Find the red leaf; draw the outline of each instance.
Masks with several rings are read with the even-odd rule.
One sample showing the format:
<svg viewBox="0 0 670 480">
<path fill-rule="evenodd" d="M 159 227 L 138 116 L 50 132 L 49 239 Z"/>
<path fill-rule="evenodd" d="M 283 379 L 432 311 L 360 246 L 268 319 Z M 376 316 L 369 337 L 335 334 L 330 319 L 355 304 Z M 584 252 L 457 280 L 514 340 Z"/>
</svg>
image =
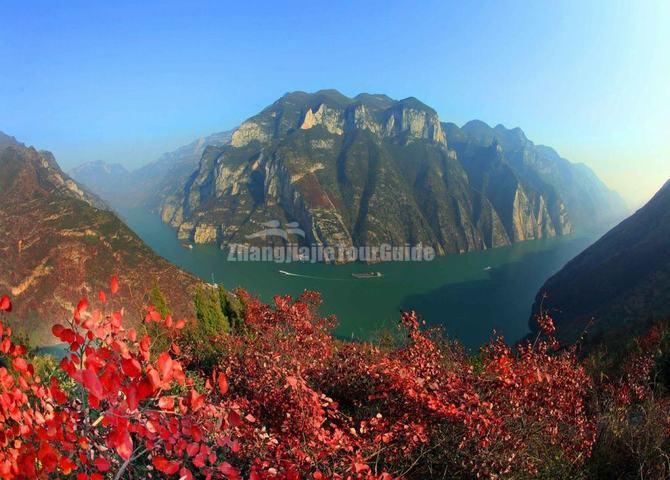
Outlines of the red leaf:
<svg viewBox="0 0 670 480">
<path fill-rule="evenodd" d="M 99 472 L 103 472 L 103 473 L 109 470 L 111 465 L 109 461 L 106 459 L 102 457 L 97 457 L 94 461 L 94 463 Z"/>
<path fill-rule="evenodd" d="M 190 443 L 186 448 L 186 452 L 189 457 L 194 457 L 198 452 L 200 448 L 199 444 L 197 443 Z"/>
<path fill-rule="evenodd" d="M 63 326 L 59 324 L 55 324 L 52 328 L 52 331 L 53 335 L 59 338 L 60 338 L 64 328 Z"/>
<path fill-rule="evenodd" d="M 125 427 L 123 428 L 117 427 L 117 429 L 110 437 L 112 444 L 121 458 L 127 460 L 131 457 L 133 450 L 133 442 L 131 437 L 128 431 Z"/>
<path fill-rule="evenodd" d="M 73 317 L 75 321 L 79 322 L 81 318 L 81 314 L 88 308 L 88 299 L 84 298 L 80 300 L 73 313 Z"/>
<path fill-rule="evenodd" d="M 116 294 L 118 292 L 119 286 L 118 279 L 116 275 L 113 275 L 110 282 L 110 291 L 112 294 Z"/>
<path fill-rule="evenodd" d="M 159 408 L 163 410 L 172 410 L 174 407 L 174 399 L 175 398 L 171 397 L 164 396 L 159 398 L 158 403 Z"/>
<path fill-rule="evenodd" d="M 106 296 L 105 292 L 102 290 L 100 290 L 98 296 L 99 300 L 104 303 L 105 303 L 107 299 Z"/>
<path fill-rule="evenodd" d="M 140 363 L 134 358 L 128 359 L 122 359 L 122 369 L 124 373 L 130 377 L 136 377 L 140 376 L 141 372 L 142 372 Z"/>
<path fill-rule="evenodd" d="M 200 409 L 204 403 L 205 397 L 196 391 L 197 390 L 191 389 L 189 393 L 189 400 L 192 411 L 196 411 Z"/>
<path fill-rule="evenodd" d="M 228 392 L 229 386 L 226 377 L 222 372 L 218 376 L 218 384 L 219 390 L 222 395 L 224 395 Z"/>
<path fill-rule="evenodd" d="M 86 298 L 82 298 L 79 302 L 76 308 L 77 312 L 82 313 L 80 312 L 84 312 L 88 307 L 89 303 L 87 299 Z"/>
<path fill-rule="evenodd" d="M 159 356 L 157 360 L 157 365 L 160 376 L 163 380 L 171 378 L 173 365 L 173 362 L 170 356 L 167 352 L 162 352 Z"/>
<path fill-rule="evenodd" d="M 239 478 L 239 471 L 227 462 L 223 461 L 218 467 L 218 470 L 222 473 L 229 478 Z"/>
<path fill-rule="evenodd" d="M 240 416 L 237 412 L 233 411 L 231 411 L 228 416 L 228 420 L 229 424 L 235 427 L 243 426 L 243 422 Z"/>
<path fill-rule="evenodd" d="M 179 462 L 171 461 L 161 456 L 156 456 L 152 458 L 152 462 L 156 469 L 168 475 L 173 475 L 179 471 Z"/>
<path fill-rule="evenodd" d="M 89 392 L 92 395 L 99 399 L 104 399 L 103 387 L 97 374 L 92 370 L 92 369 L 88 368 L 82 371 L 82 384 Z"/>
<path fill-rule="evenodd" d="M 60 463 L 60 468 L 63 474 L 68 475 L 77 467 L 76 463 L 71 460 L 70 458 L 66 457 L 62 457 L 59 463 Z"/>
<path fill-rule="evenodd" d="M 0 311 L 4 311 L 11 312 L 12 308 L 12 305 L 10 299 L 7 295 L 3 295 L 0 299 Z"/>
<path fill-rule="evenodd" d="M 12 362 L 15 369 L 22 372 L 27 372 L 28 370 L 28 364 L 25 359 L 21 358 L 22 357 L 17 357 Z"/>
</svg>

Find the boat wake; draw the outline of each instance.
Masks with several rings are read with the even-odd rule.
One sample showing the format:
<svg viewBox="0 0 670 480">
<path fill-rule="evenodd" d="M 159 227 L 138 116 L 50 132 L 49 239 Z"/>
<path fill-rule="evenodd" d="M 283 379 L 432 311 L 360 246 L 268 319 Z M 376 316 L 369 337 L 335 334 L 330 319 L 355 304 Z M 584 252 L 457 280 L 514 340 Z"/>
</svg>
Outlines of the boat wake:
<svg viewBox="0 0 670 480">
<path fill-rule="evenodd" d="M 340 278 L 335 278 L 325 277 L 306 275 L 294 273 L 283 270 L 279 270 L 279 273 L 284 275 L 304 278 L 322 280 L 343 280 Z"/>
</svg>

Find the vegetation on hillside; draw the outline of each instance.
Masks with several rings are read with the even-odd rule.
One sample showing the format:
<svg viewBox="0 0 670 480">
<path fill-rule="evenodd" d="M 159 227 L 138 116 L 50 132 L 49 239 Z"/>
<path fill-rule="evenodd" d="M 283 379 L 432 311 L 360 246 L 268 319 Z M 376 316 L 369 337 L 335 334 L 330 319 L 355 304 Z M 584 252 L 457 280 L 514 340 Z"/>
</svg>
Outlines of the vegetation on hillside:
<svg viewBox="0 0 670 480">
<path fill-rule="evenodd" d="M 100 291 L 95 306 L 82 298 L 66 324 L 53 326 L 52 334 L 67 346 L 66 356 L 58 363 L 50 357 L 35 357 L 17 342 L 10 329 L 0 322 L 0 477 L 5 478 L 63 478 L 99 480 L 127 478 L 318 479 L 541 478 L 667 478 L 670 404 L 663 390 L 670 375 L 669 339 L 660 325 L 630 347 L 625 360 L 616 362 L 599 353 L 580 361 L 575 348 L 558 348 L 552 318 L 540 314 L 538 337 L 513 349 L 496 337 L 475 356 L 467 356 L 460 347 L 432 331 L 423 331 L 416 313 L 402 313 L 398 338 L 380 345 L 338 341 L 331 334 L 335 319 L 319 316 L 320 295 L 308 291 L 297 299 L 277 296 L 269 306 L 241 291 L 233 293 L 209 285 L 196 290 L 197 320 L 174 320 L 158 288 L 151 294 L 157 306 L 148 306 L 138 328 L 124 328 L 123 311 L 105 311 L 120 287 L 115 277 L 106 291 Z M 0 316 L 11 317 L 11 299 L 0 297 Z"/>
</svg>

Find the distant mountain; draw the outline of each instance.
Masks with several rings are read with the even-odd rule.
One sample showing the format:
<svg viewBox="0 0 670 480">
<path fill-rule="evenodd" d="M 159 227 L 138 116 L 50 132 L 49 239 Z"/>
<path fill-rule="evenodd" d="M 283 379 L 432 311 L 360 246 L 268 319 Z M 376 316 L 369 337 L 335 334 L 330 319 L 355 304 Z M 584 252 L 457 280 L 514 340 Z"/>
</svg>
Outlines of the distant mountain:
<svg viewBox="0 0 670 480">
<path fill-rule="evenodd" d="M 547 148 L 533 145 L 519 129 L 492 128 L 482 122 L 470 122 L 462 128 L 440 122 L 436 111 L 413 97 L 397 101 L 385 95 L 362 94 L 352 99 L 332 89 L 313 93 L 291 92 L 240 125 L 227 145 L 207 147 L 198 166 L 185 183 L 162 201 L 161 218 L 176 228 L 181 239 L 203 243 L 246 243 L 247 236 L 261 229 L 267 221 L 297 222 L 306 233 L 304 242 L 328 245 L 422 244 L 434 246 L 439 253 L 470 251 L 506 245 L 518 241 L 568 234 L 580 226 L 608 220 L 621 213 L 622 203 L 588 169 L 569 163 Z"/>
<path fill-rule="evenodd" d="M 619 195 L 604 184 L 589 167 L 583 164 L 575 164 L 563 158 L 553 148 L 542 145 L 536 145 L 528 139 L 520 128 L 508 129 L 499 124 L 494 129 L 483 122 L 475 120 L 467 123 L 460 130 L 455 124 L 443 124 L 450 147 L 456 150 L 463 165 L 477 165 L 486 162 L 486 148 L 494 144 L 498 145 L 501 153 L 494 164 L 496 168 L 511 169 L 531 187 L 549 197 L 558 196 L 564 204 L 571 223 L 578 229 L 590 227 L 596 224 L 607 224 L 621 219 L 627 207 Z M 482 173 L 471 167 L 475 176 Z"/>
<path fill-rule="evenodd" d="M 101 161 L 91 161 L 78 166 L 68 172 L 79 183 L 84 185 L 111 204 L 120 201 L 125 198 L 124 191 L 129 187 L 128 183 L 130 180 L 130 172 L 120 164 L 111 164 Z"/>
<path fill-rule="evenodd" d="M 54 339 L 48 334 L 51 324 L 70 315 L 77 301 L 84 295 L 95 299 L 99 289 L 107 287 L 112 274 L 118 274 L 121 284 L 120 292 L 114 301 L 129 308 L 129 321 L 138 321 L 140 308 L 148 301 L 147 294 L 155 284 L 159 285 L 177 315 L 191 316 L 190 290 L 197 280 L 155 254 L 98 199 L 87 192 L 61 170 L 50 153 L 14 144 L 0 148 L 0 274 L 0 293 L 10 295 L 14 302 L 16 325 L 40 344 Z"/>
<path fill-rule="evenodd" d="M 553 315 L 560 338 L 572 342 L 588 327 L 588 339 L 592 342 L 602 342 L 615 343 L 641 331 L 651 322 L 670 316 L 670 180 L 662 189 L 642 208 L 611 230 L 547 281 L 538 294 L 532 310 L 535 315 L 542 308 Z"/>
<path fill-rule="evenodd" d="M 130 172 L 120 164 L 110 164 L 100 161 L 86 163 L 76 167 L 69 172 L 72 177 L 95 192 L 112 206 L 144 206 L 152 210 L 157 210 L 164 198 L 181 189 L 191 173 L 197 168 L 200 158 L 205 148 L 210 145 L 219 146 L 228 143 L 232 135 L 232 130 L 213 134 L 196 140 L 171 152 L 163 154 L 159 159 Z"/>
</svg>

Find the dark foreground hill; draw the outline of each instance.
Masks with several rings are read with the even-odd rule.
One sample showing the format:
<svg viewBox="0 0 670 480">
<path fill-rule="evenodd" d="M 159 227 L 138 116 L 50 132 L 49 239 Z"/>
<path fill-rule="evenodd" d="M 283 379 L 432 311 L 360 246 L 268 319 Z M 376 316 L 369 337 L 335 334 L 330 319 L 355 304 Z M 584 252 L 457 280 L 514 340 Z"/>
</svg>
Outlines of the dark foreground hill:
<svg viewBox="0 0 670 480">
<path fill-rule="evenodd" d="M 645 206 L 611 230 L 547 281 L 538 294 L 532 312 L 537 313 L 541 306 L 554 317 L 559 335 L 564 340 L 570 341 L 576 339 L 588 325 L 588 338 L 592 341 L 620 342 L 628 340 L 628 333 L 636 333 L 654 321 L 670 315 L 670 180 Z"/>
</svg>

